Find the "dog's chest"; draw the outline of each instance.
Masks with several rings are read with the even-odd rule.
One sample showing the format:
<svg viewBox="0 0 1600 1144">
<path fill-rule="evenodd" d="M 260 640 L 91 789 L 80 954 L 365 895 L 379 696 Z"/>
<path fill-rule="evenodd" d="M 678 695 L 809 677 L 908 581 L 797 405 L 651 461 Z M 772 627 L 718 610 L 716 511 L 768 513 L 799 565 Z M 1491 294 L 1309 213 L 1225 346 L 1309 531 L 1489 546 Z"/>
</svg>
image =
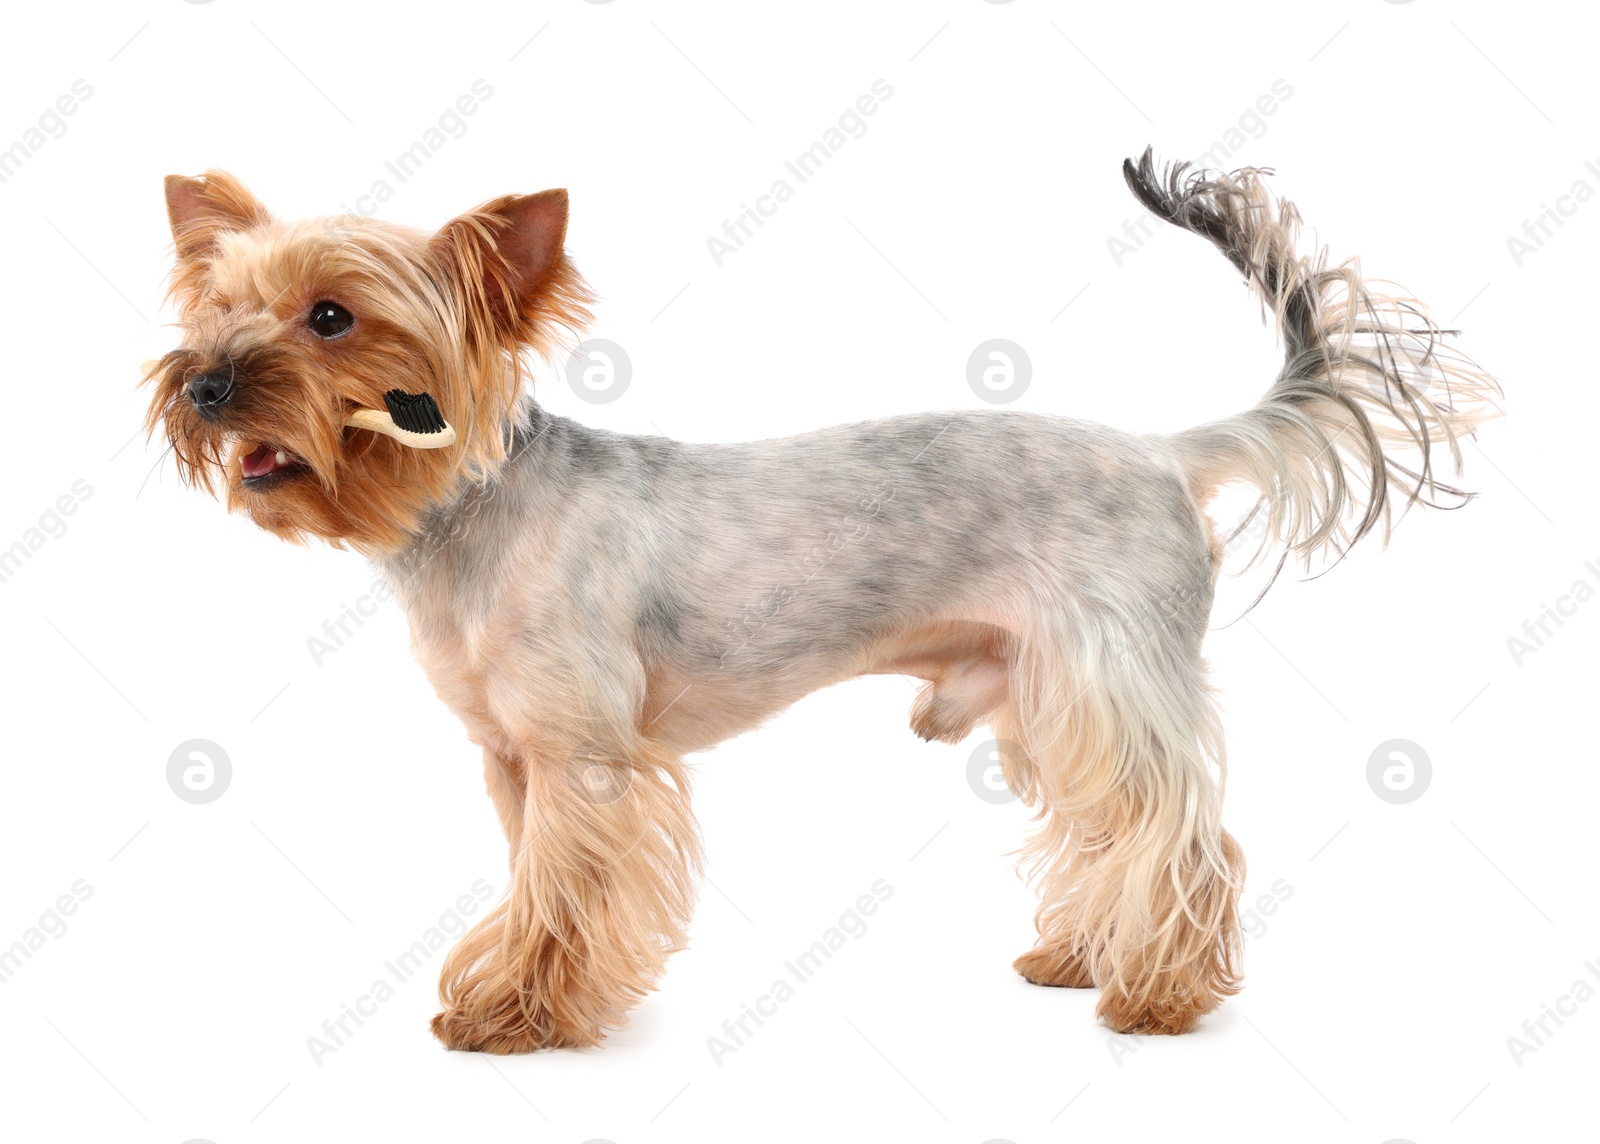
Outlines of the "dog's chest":
<svg viewBox="0 0 1600 1144">
<path fill-rule="evenodd" d="M 505 609 L 487 607 L 428 578 L 396 591 L 410 625 L 412 652 L 439 696 L 467 726 L 473 740 L 502 751 L 520 734 L 514 717 L 509 719 L 507 695 L 536 673 L 524 637 Z"/>
</svg>

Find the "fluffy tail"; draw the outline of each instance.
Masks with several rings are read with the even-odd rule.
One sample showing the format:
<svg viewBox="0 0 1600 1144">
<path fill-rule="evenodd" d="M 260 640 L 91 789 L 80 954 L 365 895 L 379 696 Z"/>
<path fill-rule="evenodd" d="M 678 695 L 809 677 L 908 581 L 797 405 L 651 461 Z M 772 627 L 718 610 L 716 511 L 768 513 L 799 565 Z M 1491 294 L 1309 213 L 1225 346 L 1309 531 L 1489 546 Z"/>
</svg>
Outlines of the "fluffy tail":
<svg viewBox="0 0 1600 1144">
<path fill-rule="evenodd" d="M 1452 478 L 1461 472 L 1460 438 L 1498 414 L 1491 398 L 1500 391 L 1493 380 L 1443 344 L 1444 334 L 1419 302 L 1370 292 L 1354 260 L 1329 268 L 1325 252 L 1301 256 L 1296 248 L 1301 219 L 1291 202 L 1270 196 L 1260 177 L 1271 172 L 1247 168 L 1231 175 L 1194 172 L 1183 162 L 1158 173 L 1148 148 L 1138 163 L 1124 162 L 1124 178 L 1145 207 L 1168 222 L 1206 237 L 1224 253 L 1272 312 L 1285 345 L 1286 362 L 1271 388 L 1255 409 L 1178 434 L 1173 440 L 1197 500 L 1204 504 L 1222 484 L 1245 480 L 1262 492 L 1255 513 L 1266 513 L 1266 535 L 1252 562 L 1278 547 L 1308 563 L 1325 550 L 1344 550 L 1381 524 L 1386 541 L 1396 505 L 1402 512 L 1414 502 L 1457 508 L 1473 495 L 1439 480 L 1437 450 L 1448 451 Z"/>
</svg>

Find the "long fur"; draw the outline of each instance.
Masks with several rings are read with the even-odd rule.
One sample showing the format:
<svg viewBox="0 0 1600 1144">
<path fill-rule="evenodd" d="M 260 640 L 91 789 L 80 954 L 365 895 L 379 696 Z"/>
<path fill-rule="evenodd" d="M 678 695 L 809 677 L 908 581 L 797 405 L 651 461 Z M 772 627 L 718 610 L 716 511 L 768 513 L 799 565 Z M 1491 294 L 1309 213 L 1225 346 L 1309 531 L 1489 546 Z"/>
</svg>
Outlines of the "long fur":
<svg viewBox="0 0 1600 1144">
<path fill-rule="evenodd" d="M 181 475 L 209 492 L 224 491 L 230 506 L 286 540 L 317 539 L 371 553 L 395 548 L 416 531 L 428 508 L 453 496 L 464 481 L 486 481 L 505 459 L 511 421 L 527 387 L 526 354 L 554 350 L 565 332 L 585 324 L 592 296 L 559 245 L 511 312 L 495 303 L 500 283 L 515 275 L 499 249 L 511 227 L 505 213 L 516 201 L 506 196 L 463 214 L 432 235 L 353 215 L 293 223 L 276 220 L 233 176 L 213 170 L 197 179 L 168 179 L 179 255 L 168 293 L 178 305 L 185 341 L 159 361 L 146 428 L 164 428 Z M 355 408 L 383 408 L 382 396 L 399 379 L 422 379 L 458 435 L 457 444 L 442 450 L 416 451 L 380 435 L 344 428 L 344 417 Z M 249 495 L 226 475 L 237 470 L 239 456 L 263 440 L 284 447 L 308 464 L 315 481 L 301 481 L 270 499 Z M 190 409 L 185 388 L 195 373 L 223 369 L 244 379 L 224 424 L 208 424 Z M 304 333 L 304 315 L 313 302 L 337 296 L 360 315 L 361 329 L 342 342 L 321 344 Z"/>
<path fill-rule="evenodd" d="M 1158 217 L 1209 239 L 1245 277 L 1273 317 L 1285 347 L 1286 362 L 1265 398 L 1252 410 L 1178 434 L 1173 442 L 1200 501 L 1228 482 L 1244 479 L 1262 491 L 1267 527 L 1258 555 L 1279 548 L 1308 562 L 1331 547 L 1342 551 L 1381 525 L 1386 539 L 1397 502 L 1402 511 L 1420 500 L 1436 507 L 1460 507 L 1471 495 L 1439 479 L 1436 451 L 1446 449 L 1454 473 L 1461 469 L 1460 439 L 1494 416 L 1497 384 L 1446 343 L 1447 336 L 1417 300 L 1378 293 L 1362 278 L 1356 259 L 1329 267 L 1326 252 L 1302 254 L 1298 249 L 1301 220 L 1293 204 L 1273 197 L 1260 179 L 1268 171 L 1246 168 L 1231 175 L 1193 171 L 1181 162 L 1160 173 L 1148 148 L 1138 162 L 1124 161 L 1124 176 L 1137 198 Z"/>
<path fill-rule="evenodd" d="M 1005 778 L 1040 818 L 1022 860 L 1039 885 L 1038 944 L 1015 965 L 1032 982 L 1101 989 L 1098 1014 L 1116 1030 L 1179 1034 L 1239 987 L 1241 851 L 1220 823 L 1226 753 L 1201 654 L 1221 551 L 1203 508 L 1221 485 L 1244 480 L 1259 489 L 1273 547 L 1306 559 L 1387 526 L 1394 508 L 1463 495 L 1438 479 L 1435 460 L 1488 415 L 1489 380 L 1447 350 L 1419 306 L 1372 294 L 1354 269 L 1297 253 L 1295 210 L 1268 197 L 1257 172 L 1187 177 L 1181 165 L 1161 177 L 1148 154 L 1126 174 L 1147 207 L 1218 244 L 1277 319 L 1288 353 L 1282 374 L 1255 409 L 1173 436 L 1141 436 L 1083 422 L 1011 412 L 910 415 L 755 443 L 708 446 L 606 433 L 547 413 L 523 393 L 523 356 L 582 320 L 590 295 L 563 252 L 566 198 L 554 192 L 493 200 L 430 236 L 367 220 L 281 224 L 225 174 L 169 184 L 183 343 L 158 370 L 150 425 L 162 426 L 182 469 L 277 535 L 349 544 L 370 555 L 396 589 L 427 677 L 484 751 L 486 785 L 507 834 L 511 883 L 505 901 L 462 940 L 446 961 L 434 1031 L 451 1048 L 500 1052 L 595 1044 L 647 992 L 684 938 L 700 856 L 683 757 L 756 726 L 812 690 L 867 673 L 897 673 L 924 680 L 910 719 L 921 736 L 956 743 L 986 722 L 1002 741 Z M 344 412 L 394 386 L 432 393 L 464 438 L 458 449 L 419 454 L 342 429 Z M 279 442 L 312 470 L 268 490 L 243 485 L 236 457 L 252 441 Z M 214 424 L 199 419 L 184 398 L 189 376 L 233 368 L 239 393 Z M 303 331 L 305 308 L 322 297 L 348 307 L 362 336 L 319 345 Z"/>
</svg>

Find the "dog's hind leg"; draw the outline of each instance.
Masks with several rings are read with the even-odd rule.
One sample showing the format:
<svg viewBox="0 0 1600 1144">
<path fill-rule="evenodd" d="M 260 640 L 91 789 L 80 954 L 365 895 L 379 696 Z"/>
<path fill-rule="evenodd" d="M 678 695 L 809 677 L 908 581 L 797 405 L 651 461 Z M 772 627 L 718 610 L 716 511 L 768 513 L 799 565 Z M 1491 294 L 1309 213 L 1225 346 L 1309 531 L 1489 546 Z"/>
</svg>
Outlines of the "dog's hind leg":
<svg viewBox="0 0 1600 1144">
<path fill-rule="evenodd" d="M 1012 703 L 989 716 L 989 725 L 997 740 L 996 752 L 1008 787 L 1036 811 L 1043 824 L 1022 849 L 1025 869 L 1040 880 L 1044 898 L 1035 921 L 1041 937 L 1033 949 L 1015 960 L 1013 968 L 1033 985 L 1087 989 L 1095 984 L 1087 959 L 1087 944 L 1065 911 L 1066 890 L 1079 880 L 1097 856 L 1094 850 L 1080 847 L 1081 838 L 1069 817 L 1049 804 L 1044 795 L 1044 784 L 1034 759 L 1023 744 L 1028 736 Z M 1055 903 L 1050 917 L 1046 917 L 1046 905 Z M 1040 754 L 1048 762 L 1047 751 Z"/>
<path fill-rule="evenodd" d="M 692 876 L 700 855 L 682 763 L 653 743 L 636 737 L 626 751 L 592 744 L 575 749 L 531 749 L 518 755 L 525 786 L 519 844 L 513 848 L 510 888 L 504 901 L 450 952 L 444 966 L 439 992 L 445 1009 L 433 1021 L 434 1032 L 449 1048 L 504 1053 L 596 1044 L 655 983 L 669 954 L 681 945 L 692 901 Z"/>
<path fill-rule="evenodd" d="M 1181 1033 L 1238 987 L 1239 930 L 1236 905 L 1244 874 L 1242 854 L 1220 823 L 1221 790 L 1211 768 L 1222 765 L 1220 729 L 1203 681 L 1195 617 L 1204 625 L 1199 607 L 1179 607 L 1165 619 L 1151 604 L 1134 618 L 1110 608 L 1087 609 L 1021 651 L 1013 668 L 1012 703 L 995 725 L 998 734 L 1018 744 L 1006 766 L 1013 788 L 1040 811 L 1044 824 L 1025 849 L 1041 887 L 1037 947 L 1016 961 L 1017 970 L 1036 984 L 1101 987 L 1098 1015 L 1120 1032 Z"/>
</svg>

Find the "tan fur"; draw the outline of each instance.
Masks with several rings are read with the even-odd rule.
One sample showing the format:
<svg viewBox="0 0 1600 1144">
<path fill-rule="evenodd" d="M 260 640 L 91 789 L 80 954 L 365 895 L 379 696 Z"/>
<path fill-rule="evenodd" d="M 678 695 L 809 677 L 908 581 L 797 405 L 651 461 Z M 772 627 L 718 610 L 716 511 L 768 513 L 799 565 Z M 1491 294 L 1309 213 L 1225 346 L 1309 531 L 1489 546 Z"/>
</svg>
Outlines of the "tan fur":
<svg viewBox="0 0 1600 1144">
<path fill-rule="evenodd" d="M 179 258 L 169 293 L 177 303 L 186 341 L 159 361 L 147 428 L 164 428 L 181 473 L 209 492 L 224 491 L 229 506 L 288 541 L 313 537 L 370 553 L 392 550 L 416 530 L 424 513 L 467 480 L 485 479 L 506 457 L 506 423 L 525 386 L 522 346 L 551 349 L 562 329 L 582 326 L 591 297 L 560 246 L 565 229 L 565 192 L 550 192 L 534 206 L 550 212 L 544 251 L 511 250 L 516 257 L 542 259 L 531 269 L 508 268 L 500 249 L 516 231 L 512 213 L 534 196 L 505 196 L 457 218 L 433 236 L 354 216 L 294 223 L 276 221 L 234 178 L 220 171 L 196 179 L 168 178 L 168 198 Z M 344 425 L 351 411 L 383 407 L 382 395 L 402 378 L 428 377 L 429 390 L 459 438 L 451 448 L 422 452 Z M 247 364 L 252 381 L 225 427 L 207 424 L 188 409 L 184 390 L 192 375 Z M 283 446 L 310 465 L 311 475 L 266 497 L 251 496 L 238 479 L 239 456 L 263 441 Z M 303 316 L 314 302 L 333 296 L 360 307 L 361 323 L 336 345 L 322 344 L 304 329 Z M 519 304 L 508 307 L 502 297 L 518 276 Z"/>
</svg>

